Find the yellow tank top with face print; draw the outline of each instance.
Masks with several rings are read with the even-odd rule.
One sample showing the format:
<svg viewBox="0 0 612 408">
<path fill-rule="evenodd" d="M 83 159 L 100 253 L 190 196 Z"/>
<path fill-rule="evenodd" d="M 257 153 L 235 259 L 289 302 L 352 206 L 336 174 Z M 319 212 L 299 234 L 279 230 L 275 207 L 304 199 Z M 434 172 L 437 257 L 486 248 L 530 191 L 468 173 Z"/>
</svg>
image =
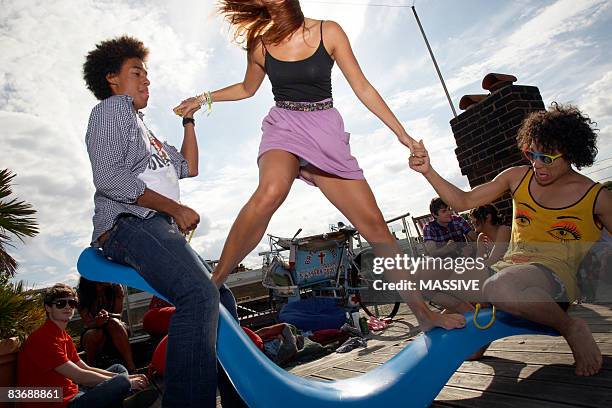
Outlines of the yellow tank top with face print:
<svg viewBox="0 0 612 408">
<path fill-rule="evenodd" d="M 503 259 L 491 266 L 497 272 L 509 266 L 519 264 L 541 264 L 555 273 L 565 285 L 570 303 L 576 299 L 578 292 L 576 275 L 581 262 L 591 247 L 601 236 L 602 226 L 594 217 L 594 207 L 597 197 L 603 186 L 596 182 L 575 204 L 561 208 L 548 208 L 537 203 L 532 197 L 529 187 L 534 174 L 532 169 L 529 169 L 512 195 L 513 201 L 513 216 L 511 237 L 508 249 Z"/>
</svg>

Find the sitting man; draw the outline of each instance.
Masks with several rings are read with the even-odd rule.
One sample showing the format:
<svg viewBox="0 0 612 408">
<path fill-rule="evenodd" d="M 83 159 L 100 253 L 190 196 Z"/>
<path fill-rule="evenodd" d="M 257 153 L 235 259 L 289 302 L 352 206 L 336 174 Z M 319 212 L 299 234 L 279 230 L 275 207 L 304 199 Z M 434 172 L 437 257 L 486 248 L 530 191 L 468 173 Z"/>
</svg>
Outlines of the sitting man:
<svg viewBox="0 0 612 408">
<path fill-rule="evenodd" d="M 81 276 L 78 287 L 79 311 L 85 329 L 81 335 L 81 346 L 86 353 L 87 363 L 93 367 L 100 352 L 110 343 L 119 353 L 123 359 L 130 374 L 135 368 L 131 347 L 129 342 L 127 328 L 121 317 L 123 310 L 124 293 L 122 285 L 91 281 Z"/>
<path fill-rule="evenodd" d="M 476 207 L 492 202 L 506 192 L 511 192 L 513 200 L 513 221 L 509 248 L 502 260 L 488 267 L 471 269 L 462 275 L 467 279 L 479 279 L 482 290 L 455 294 L 460 297 L 470 296 L 472 301 L 487 301 L 506 312 L 556 329 L 566 339 L 574 355 L 577 375 L 587 376 L 596 374 L 602 366 L 602 356 L 586 322 L 567 313 L 567 307 L 577 298 L 576 277 L 579 264 L 594 242 L 600 238 L 603 224 L 609 231 L 612 227 L 612 193 L 573 169 L 572 165 L 579 169 L 593 164 L 597 150 L 594 123 L 575 107 L 554 104 L 546 111 L 533 112 L 524 121 L 517 135 L 518 146 L 532 166 L 516 166 L 503 171 L 492 181 L 465 192 L 445 180 L 432 168 L 428 154 L 423 144 L 410 155 L 410 168 L 423 174 L 439 195 L 456 210 L 463 210 Z M 434 279 L 448 277 L 448 271 L 424 271 L 420 276 Z"/>
<path fill-rule="evenodd" d="M 148 379 L 143 375 L 128 375 L 126 368 L 118 364 L 112 366 L 105 370 L 91 367 L 80 359 L 72 339 L 65 329 L 74 312 L 77 302 L 76 291 L 69 286 L 64 284 L 57 284 L 47 290 L 44 296 L 44 304 L 47 316 L 46 322 L 28 337 L 18 358 L 18 387 L 61 387 L 63 392 L 63 402 L 53 405 L 59 407 L 85 407 L 89 408 L 114 406 L 133 407 L 145 407 L 151 405 L 157 398 L 157 392 L 151 388 L 128 397 L 131 390 L 141 390 L 148 386 Z M 23 408 L 37 407 L 40 403 L 31 402 L 18 405 Z"/>
<path fill-rule="evenodd" d="M 216 342 L 220 300 L 231 313 L 236 314 L 235 300 L 226 287 L 217 288 L 208 276 L 206 268 L 183 235 L 195 229 L 200 220 L 199 213 L 180 203 L 179 179 L 198 175 L 198 150 L 193 115 L 200 107 L 194 108 L 183 115 L 183 139 L 181 151 L 158 139 L 146 126 L 141 112 L 148 104 L 150 83 L 145 63 L 149 51 L 142 42 L 131 37 L 124 36 L 101 42 L 87 55 L 83 70 L 86 85 L 100 102 L 92 109 L 85 140 L 91 164 L 95 189 L 92 245 L 101 249 L 105 257 L 133 268 L 156 290 L 176 307 L 169 329 L 163 407 L 212 407 L 216 405 L 217 375 Z M 244 404 L 221 371 L 219 386 L 223 405 L 235 407 Z"/>
<path fill-rule="evenodd" d="M 438 257 L 447 257 L 470 256 L 470 248 L 467 244 L 467 240 L 473 241 L 477 241 L 477 235 L 472 229 L 468 222 L 459 216 L 453 215 L 451 209 L 440 197 L 432 198 L 429 208 L 434 220 L 426 224 L 423 230 L 423 236 L 424 244 L 427 255 Z"/>
</svg>

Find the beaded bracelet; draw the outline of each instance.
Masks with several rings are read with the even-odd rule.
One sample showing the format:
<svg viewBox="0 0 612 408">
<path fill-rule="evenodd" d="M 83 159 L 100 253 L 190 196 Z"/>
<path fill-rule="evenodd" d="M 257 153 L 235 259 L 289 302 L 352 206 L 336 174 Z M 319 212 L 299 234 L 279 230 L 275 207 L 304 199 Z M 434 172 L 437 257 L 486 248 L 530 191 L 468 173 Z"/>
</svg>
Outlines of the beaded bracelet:
<svg viewBox="0 0 612 408">
<path fill-rule="evenodd" d="M 210 91 L 207 91 L 197 96 L 196 95 L 196 100 L 197 100 L 201 107 L 206 103 L 207 107 L 206 106 L 207 117 L 212 111 L 212 105 L 213 101 L 212 100 L 212 96 Z"/>
</svg>

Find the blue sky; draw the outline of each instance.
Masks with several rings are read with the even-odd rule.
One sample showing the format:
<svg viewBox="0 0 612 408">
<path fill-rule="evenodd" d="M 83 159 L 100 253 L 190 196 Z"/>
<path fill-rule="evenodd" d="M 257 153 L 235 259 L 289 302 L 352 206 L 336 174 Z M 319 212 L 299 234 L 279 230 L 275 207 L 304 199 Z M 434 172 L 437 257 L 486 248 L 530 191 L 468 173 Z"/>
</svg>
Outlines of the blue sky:
<svg viewBox="0 0 612 408">
<path fill-rule="evenodd" d="M 89 114 L 96 101 L 83 84 L 81 69 L 85 54 L 99 41 L 125 33 L 140 38 L 150 48 L 149 68 L 151 96 L 145 119 L 159 137 L 180 146 L 182 131 L 179 119 L 171 113 L 171 107 L 188 95 L 241 81 L 245 67 L 245 53 L 229 41 L 228 25 L 214 13 L 213 1 L 117 1 L 59 0 L 49 3 L 29 1 L 3 3 L 0 19 L 0 119 L 1 165 L 17 173 L 15 192 L 36 207 L 42 233 L 11 251 L 21 264 L 16 278 L 26 280 L 30 286 L 42 287 L 57 282 L 77 283 L 76 262 L 79 252 L 90 243 L 93 187 L 83 139 Z M 612 126 L 612 5 L 604 0 L 511 1 L 416 1 L 417 10 L 436 55 L 456 107 L 463 94 L 484 93 L 479 84 L 487 72 L 513 73 L 521 84 L 538 86 L 546 105 L 553 101 L 576 103 L 598 123 L 600 130 L 598 163 L 583 172 L 598 181 L 612 178 Z M 410 8 L 367 6 L 367 0 L 301 1 L 306 17 L 336 20 L 349 35 L 355 53 L 365 73 L 412 135 L 424 139 L 433 157 L 433 164 L 442 174 L 465 189 L 468 181 L 461 174 L 454 155 L 455 143 L 448 123 L 452 116 Z M 191 243 L 206 259 L 218 257 L 232 221 L 257 185 L 256 158 L 262 120 L 273 101 L 267 79 L 255 97 L 245 101 L 215 104 L 211 116 L 197 115 L 197 130 L 200 146 L 200 176 L 181 182 L 183 202 L 200 212 L 202 221 Z M 337 66 L 332 75 L 335 102 L 351 135 L 352 151 L 360 163 L 386 219 L 406 212 L 423 215 L 434 192 L 424 180 L 407 168 L 407 151 L 395 138 L 353 95 Z M 268 233 L 290 236 L 300 227 L 305 234 L 325 232 L 330 224 L 346 219 L 315 189 L 297 180 L 288 198 L 269 225 Z M 265 249 L 264 241 L 244 262 L 256 268 L 261 263 L 255 252 Z M 413 1 L 377 0 L 369 3 L 411 6 Z"/>
</svg>

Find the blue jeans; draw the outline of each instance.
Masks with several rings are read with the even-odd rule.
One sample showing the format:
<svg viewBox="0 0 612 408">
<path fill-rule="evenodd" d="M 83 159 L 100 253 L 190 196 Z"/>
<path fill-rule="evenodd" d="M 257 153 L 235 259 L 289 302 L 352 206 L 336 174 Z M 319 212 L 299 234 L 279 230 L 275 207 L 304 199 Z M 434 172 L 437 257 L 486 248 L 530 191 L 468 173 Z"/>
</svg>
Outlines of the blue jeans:
<svg viewBox="0 0 612 408">
<path fill-rule="evenodd" d="M 119 364 L 115 364 L 105 370 L 119 374 L 93 387 L 84 387 L 80 386 L 78 394 L 68 403 L 68 408 L 103 408 L 111 406 L 121 407 L 123 400 L 129 395 L 131 386 L 128 377 L 128 372 L 126 368 Z"/>
<path fill-rule="evenodd" d="M 236 317 L 236 305 L 232 293 L 225 287 L 218 289 L 211 281 L 201 259 L 191 248 L 170 217 L 159 213 L 148 219 L 143 219 L 133 216 L 123 216 L 117 220 L 103 246 L 104 255 L 116 262 L 132 267 L 159 293 L 168 299 L 176 308 L 169 327 L 165 375 L 165 389 L 162 403 L 164 407 L 215 407 L 217 384 L 216 340 L 220 301 Z M 228 402 L 237 398 L 236 404 L 240 405 L 241 401 L 226 377 L 221 372 L 219 386 L 222 399 Z"/>
</svg>

